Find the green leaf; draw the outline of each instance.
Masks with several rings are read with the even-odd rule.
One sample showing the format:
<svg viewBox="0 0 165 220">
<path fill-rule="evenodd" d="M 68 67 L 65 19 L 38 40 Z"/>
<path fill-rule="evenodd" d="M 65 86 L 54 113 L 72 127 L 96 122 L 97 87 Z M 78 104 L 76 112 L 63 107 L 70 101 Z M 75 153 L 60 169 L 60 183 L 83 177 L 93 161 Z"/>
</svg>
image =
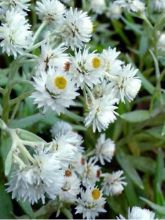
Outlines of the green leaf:
<svg viewBox="0 0 165 220">
<path fill-rule="evenodd" d="M 45 142 L 43 139 L 36 135 L 31 132 L 21 129 L 17 128 L 19 129 L 16 129 L 16 132 L 20 139 L 27 141 L 36 142 Z"/>
<path fill-rule="evenodd" d="M 13 120 L 10 124 L 9 126 L 12 128 L 26 128 L 34 125 L 35 123 L 42 122 L 49 124 L 53 124 L 58 120 L 57 117 L 55 117 L 54 113 L 50 112 L 52 113 L 45 114 L 47 115 L 41 114 L 40 113 L 30 116 L 26 117 L 22 119 Z"/>
<path fill-rule="evenodd" d="M 34 213 L 32 208 L 30 204 L 27 202 L 18 202 L 21 207 L 28 216 L 33 219 L 35 218 L 35 213 Z"/>
<path fill-rule="evenodd" d="M 158 205 L 150 201 L 149 200 L 142 197 L 140 199 L 146 203 L 154 210 L 160 214 L 165 216 L 165 207 Z"/>
<path fill-rule="evenodd" d="M 131 122 L 129 123 L 134 123 L 143 122 L 150 118 L 150 114 L 149 111 L 145 110 L 136 110 L 136 111 L 125 113 L 120 116 L 120 117 L 126 121 Z"/>
<path fill-rule="evenodd" d="M 138 186 L 139 188 L 144 189 L 144 187 L 141 179 L 139 175 L 135 169 L 132 164 L 129 160 L 129 156 L 128 158 L 127 155 L 123 152 L 121 152 L 121 150 L 117 153 L 116 158 L 117 156 L 117 160 L 120 165 L 129 177 L 134 183 L 134 184 Z"/>
<path fill-rule="evenodd" d="M 3 184 L 1 182 L 0 184 L 0 219 L 12 219 L 13 217 L 12 213 L 13 211 L 12 203 L 9 195 L 5 190 L 5 188 Z"/>
<path fill-rule="evenodd" d="M 142 73 L 138 72 L 138 74 L 141 80 L 142 80 L 142 84 L 143 86 L 146 90 L 147 91 L 152 95 L 154 94 L 155 88 L 154 87 L 146 77 L 145 79 L 145 77 Z"/>
<path fill-rule="evenodd" d="M 12 164 L 12 159 L 13 153 L 12 155 L 12 150 L 10 150 L 5 161 L 5 176 L 8 176 L 11 170 Z"/>
</svg>

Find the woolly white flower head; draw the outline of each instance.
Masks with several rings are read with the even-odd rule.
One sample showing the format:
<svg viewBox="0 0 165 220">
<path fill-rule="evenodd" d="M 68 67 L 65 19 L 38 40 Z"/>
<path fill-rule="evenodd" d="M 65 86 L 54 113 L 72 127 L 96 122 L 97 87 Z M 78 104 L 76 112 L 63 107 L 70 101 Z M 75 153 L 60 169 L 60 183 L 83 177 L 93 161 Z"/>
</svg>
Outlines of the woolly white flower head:
<svg viewBox="0 0 165 220">
<path fill-rule="evenodd" d="M 135 12 L 139 12 L 143 13 L 145 10 L 145 4 L 140 0 L 116 0 L 115 3 L 116 4 L 117 4 L 121 7 L 129 11 Z"/>
<path fill-rule="evenodd" d="M 23 10 L 28 11 L 28 8 L 30 4 L 30 0 L 1 0 L 1 5 L 0 3 L 3 13 L 7 13 L 5 12 L 12 9 L 16 9 L 17 11 L 19 10 Z"/>
<path fill-rule="evenodd" d="M 154 220 L 155 218 L 155 213 L 147 209 L 143 209 L 139 207 L 135 207 L 137 206 L 133 207 L 133 208 L 128 210 L 128 219 L 137 220 Z M 125 219 L 121 214 L 117 219 Z"/>
<path fill-rule="evenodd" d="M 73 131 L 73 130 L 72 126 L 68 123 L 63 121 L 59 121 L 52 127 L 51 131 L 52 133 L 52 137 L 56 139 L 59 143 L 60 141 L 67 145 L 68 144 L 75 146 L 75 147 L 79 149 L 76 150 L 80 150 L 81 153 L 82 149 L 80 147 L 83 141 L 82 142 L 82 138 L 77 132 Z"/>
<path fill-rule="evenodd" d="M 114 111 L 118 108 L 114 105 L 118 102 L 118 99 L 113 97 L 109 89 L 109 86 L 107 84 L 107 90 L 101 89 L 103 92 L 104 93 L 98 96 L 100 97 L 96 97 L 94 89 L 93 89 L 92 93 L 89 89 L 88 93 L 89 95 L 89 100 L 87 104 L 88 110 L 88 112 L 85 118 L 85 126 L 88 127 L 92 124 L 93 130 L 95 133 L 96 129 L 100 132 L 108 128 L 109 124 L 115 121 L 117 113 Z M 107 94 L 107 91 L 109 90 L 109 94 Z"/>
<path fill-rule="evenodd" d="M 34 91 L 31 97 L 32 97 L 34 101 L 34 103 L 38 105 L 38 108 L 42 108 L 44 112 L 48 111 L 50 109 L 54 111 L 58 114 L 62 113 L 66 110 L 64 109 L 67 108 L 74 104 L 74 100 L 78 94 L 76 91 L 76 88 L 74 83 L 71 78 L 67 73 L 60 70 L 57 70 L 49 69 L 48 72 L 42 71 L 34 77 L 34 83 L 35 93 Z"/>
<path fill-rule="evenodd" d="M 106 7 L 105 0 L 91 0 L 90 2 L 90 6 L 93 11 L 97 14 L 101 14 L 105 11 Z"/>
<path fill-rule="evenodd" d="M 96 157 L 100 162 L 103 166 L 105 163 L 105 161 L 110 162 L 112 158 L 114 155 L 115 149 L 115 145 L 114 143 L 110 138 L 106 139 L 105 134 L 101 134 L 97 141 L 96 147 L 95 150 Z"/>
<path fill-rule="evenodd" d="M 163 0 L 155 0 L 153 4 L 154 9 L 157 11 L 161 11 L 165 10 L 165 1 Z"/>
<path fill-rule="evenodd" d="M 38 0 L 36 4 L 36 11 L 40 19 L 48 23 L 49 24 L 59 24 L 61 22 L 63 15 L 65 11 L 65 7 L 60 1 L 56 0 L 42 0 L 40 1 Z"/>
<path fill-rule="evenodd" d="M 86 43 L 89 42 L 91 37 L 92 30 L 93 28 L 92 23 L 90 19 L 87 15 L 87 13 L 82 11 L 78 11 L 77 9 L 70 8 L 70 10 L 66 11 L 64 16 L 63 23 L 61 26 L 61 30 L 60 30 L 62 38 L 66 45 L 70 47 L 74 50 L 76 48 L 81 48 L 85 42 Z"/>
<path fill-rule="evenodd" d="M 93 187 L 89 186 L 86 190 L 86 191 L 81 190 L 81 199 L 80 197 L 77 201 L 78 205 L 76 207 L 76 214 L 78 214 L 78 213 L 83 215 L 83 219 L 94 219 L 100 214 L 98 213 L 103 213 L 107 211 L 103 208 L 103 207 L 105 203 L 105 199 L 102 196 L 102 191 L 97 188 L 98 187 Z"/>
<path fill-rule="evenodd" d="M 120 17 L 122 13 L 122 9 L 119 5 L 114 2 L 110 2 L 109 7 L 107 9 L 107 14 L 106 12 L 107 17 L 111 18 L 112 19 L 116 19 L 120 18 Z"/>
<path fill-rule="evenodd" d="M 133 100 L 136 96 L 140 89 L 141 85 L 141 81 L 136 75 L 138 71 L 138 69 L 133 68 L 131 64 L 130 64 L 123 66 L 122 70 L 111 76 L 111 82 L 112 90 L 113 94 L 123 102 L 125 102 L 125 99 L 129 101 L 129 102 Z"/>
<path fill-rule="evenodd" d="M 51 47 L 50 43 L 46 43 L 41 46 L 41 55 L 39 59 L 39 62 L 37 68 L 41 71 L 46 71 L 50 68 L 61 69 L 65 70 L 65 65 L 69 62 L 69 58 L 65 51 L 67 48 L 62 44 L 54 48 Z"/>
<path fill-rule="evenodd" d="M 84 51 L 79 50 L 78 52 L 75 52 L 75 56 L 72 56 L 71 59 L 70 73 L 73 75 L 73 79 L 76 81 L 77 85 L 81 87 L 82 89 L 85 85 L 89 85 L 87 86 L 91 87 L 94 85 L 92 84 L 98 84 L 100 81 L 101 76 L 102 78 L 102 74 L 104 67 L 104 63 L 102 58 L 98 54 L 94 53 L 89 53 L 89 50 L 86 48 L 82 50 Z"/>
<path fill-rule="evenodd" d="M 103 189 L 103 191 L 107 196 L 111 195 L 111 196 L 115 195 L 119 195 L 124 190 L 124 186 L 128 185 L 127 184 L 124 180 L 125 180 L 125 177 L 121 175 L 123 175 L 123 171 L 119 171 L 115 172 L 111 173 L 113 174 L 106 173 L 101 176 L 104 176 L 104 180 L 102 185 Z"/>
<path fill-rule="evenodd" d="M 80 175 L 83 183 L 83 185 L 88 186 L 93 185 L 99 180 L 101 173 L 101 168 L 97 165 L 96 164 L 95 158 L 90 158 L 89 161 L 84 160 L 81 166 L 77 171 Z"/>
<path fill-rule="evenodd" d="M 76 201 L 77 197 L 78 193 L 79 195 L 80 187 L 80 180 L 76 174 L 75 175 L 74 171 L 68 168 L 69 169 L 65 170 L 64 182 L 59 192 L 59 199 L 62 201 L 66 201 L 67 203 L 70 202 L 72 203 Z"/>
<path fill-rule="evenodd" d="M 25 17 L 25 14 L 19 11 L 17 11 L 13 9 L 14 10 L 8 11 L 6 13 L 5 20 L 0 27 L 0 40 L 1 38 L 0 46 L 2 47 L 2 51 L 7 53 L 9 55 L 14 55 L 15 59 L 16 58 L 18 54 L 23 54 L 24 50 L 28 48 L 31 42 L 32 32 L 28 29 L 30 29 L 30 26 L 27 21 Z"/>
</svg>

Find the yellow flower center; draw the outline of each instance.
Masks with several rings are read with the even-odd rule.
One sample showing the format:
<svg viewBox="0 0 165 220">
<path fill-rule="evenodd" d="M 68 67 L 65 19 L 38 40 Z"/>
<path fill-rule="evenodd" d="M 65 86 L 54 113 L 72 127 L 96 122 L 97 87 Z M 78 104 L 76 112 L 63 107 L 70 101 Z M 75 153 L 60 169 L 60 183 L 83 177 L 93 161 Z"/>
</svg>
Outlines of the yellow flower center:
<svg viewBox="0 0 165 220">
<path fill-rule="evenodd" d="M 98 200 L 99 199 L 101 194 L 99 189 L 96 188 L 92 190 L 92 197 L 94 200 Z"/>
<path fill-rule="evenodd" d="M 98 57 L 94 57 L 92 60 L 92 64 L 93 68 L 97 69 L 98 68 L 101 66 L 101 59 Z"/>
<path fill-rule="evenodd" d="M 54 79 L 54 83 L 55 87 L 57 87 L 59 89 L 65 89 L 67 85 L 67 81 L 66 78 L 63 77 L 63 76 L 59 76 Z"/>
</svg>

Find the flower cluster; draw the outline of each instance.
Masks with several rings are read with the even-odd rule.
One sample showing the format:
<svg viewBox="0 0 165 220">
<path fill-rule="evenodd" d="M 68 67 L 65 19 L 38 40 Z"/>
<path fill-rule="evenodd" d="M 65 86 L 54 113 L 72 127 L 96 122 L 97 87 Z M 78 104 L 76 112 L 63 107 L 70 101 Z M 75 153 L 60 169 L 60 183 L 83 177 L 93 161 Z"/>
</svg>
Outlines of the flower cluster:
<svg viewBox="0 0 165 220">
<path fill-rule="evenodd" d="M 89 153 L 90 156 L 86 155 L 82 146 L 82 137 L 74 131 L 71 125 L 63 121 L 59 121 L 52 127 L 51 131 L 53 140 L 48 143 L 43 141 L 40 143 L 21 140 L 16 132 L 12 130 L 15 141 L 15 145 L 12 147 L 13 165 L 9 181 L 7 185 L 7 191 L 12 193 L 12 199 L 27 201 L 32 204 L 36 203 L 40 200 L 45 204 L 45 197 L 54 200 L 58 199 L 61 203 L 65 202 L 75 204 L 77 213 L 83 214 L 83 218 L 93 219 L 101 213 L 107 211 L 103 208 L 106 201 L 105 197 L 110 195 L 113 196 L 118 195 L 123 191 L 126 184 L 125 179 L 123 175 L 123 171 L 119 171 L 110 173 L 103 173 L 101 170 L 101 166 L 106 161 L 110 162 L 115 152 L 115 143 L 110 139 L 106 139 L 104 134 L 100 136 L 96 144 L 96 150 Z"/>
</svg>

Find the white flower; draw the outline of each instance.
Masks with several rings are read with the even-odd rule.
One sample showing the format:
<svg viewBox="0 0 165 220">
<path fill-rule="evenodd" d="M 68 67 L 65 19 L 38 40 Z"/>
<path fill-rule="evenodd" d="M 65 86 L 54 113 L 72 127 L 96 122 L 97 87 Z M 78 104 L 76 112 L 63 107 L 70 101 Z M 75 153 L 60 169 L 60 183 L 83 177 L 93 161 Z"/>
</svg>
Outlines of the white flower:
<svg viewBox="0 0 165 220">
<path fill-rule="evenodd" d="M 128 219 L 137 220 L 152 220 L 156 219 L 155 217 L 155 213 L 147 209 L 143 209 L 139 207 L 135 207 L 137 206 L 133 207 L 133 208 L 128 210 Z M 116 219 L 127 219 L 125 218 L 121 215 Z"/>
<path fill-rule="evenodd" d="M 62 70 L 57 70 L 49 69 L 48 72 L 41 71 L 39 75 L 38 73 L 34 79 L 34 83 L 35 93 L 34 91 L 31 97 L 32 97 L 34 101 L 34 103 L 38 105 L 38 108 L 42 108 L 44 112 L 45 112 L 50 109 L 54 111 L 58 114 L 62 113 L 66 110 L 64 109 L 67 108 L 74 104 L 74 100 L 78 94 L 76 91 L 76 89 L 75 85 L 70 76 L 66 73 L 61 71 Z"/>
<path fill-rule="evenodd" d="M 41 199 L 43 204 L 45 201 L 45 192 L 44 185 L 41 180 L 39 171 L 37 167 L 31 167 L 27 168 L 27 167 L 21 170 L 19 169 L 18 168 L 15 172 L 14 170 L 8 184 L 7 192 L 12 192 L 12 199 L 16 199 L 15 198 L 19 201 L 27 201 L 32 204 L 36 203 Z"/>
<path fill-rule="evenodd" d="M 111 18 L 112 19 L 116 19 L 120 18 L 121 14 L 122 14 L 122 10 L 120 6 L 117 4 L 114 3 L 116 2 L 111 2 L 113 3 L 110 3 L 108 8 L 107 9 L 107 14 L 106 12 L 107 17 Z"/>
<path fill-rule="evenodd" d="M 68 62 L 69 62 L 69 58 L 65 51 L 67 48 L 62 44 L 61 44 L 55 48 L 52 48 L 50 44 L 48 43 L 41 45 L 41 55 L 39 59 L 38 66 L 37 66 L 40 71 L 46 71 L 50 68 L 61 69 L 65 70 L 65 67 Z"/>
<path fill-rule="evenodd" d="M 105 1 L 106 0 L 91 0 L 90 3 L 91 8 L 94 12 L 98 14 L 102 14 L 106 8 Z"/>
<path fill-rule="evenodd" d="M 14 9 L 19 10 L 23 10 L 28 11 L 28 8 L 30 4 L 29 5 L 30 1 L 31 0 L 1 0 L 1 2 L 0 6 L 1 6 L 4 13 L 6 13 L 7 10 L 10 10 L 14 8 Z"/>
<path fill-rule="evenodd" d="M 45 191 L 51 199 L 55 199 L 60 190 L 62 185 L 63 185 L 64 179 L 64 170 L 62 169 L 63 165 L 61 161 L 57 158 L 56 154 L 54 154 L 50 152 L 46 152 L 39 150 L 38 154 L 34 157 L 38 166 L 39 166 L 40 172 L 40 177 L 44 184 L 44 187 Z"/>
<path fill-rule="evenodd" d="M 118 57 L 120 53 L 121 52 L 117 52 L 115 47 L 114 49 L 113 47 L 113 49 L 109 47 L 108 49 L 104 49 L 101 55 L 102 59 L 104 60 L 105 70 L 106 73 L 113 74 L 120 71 L 121 70 L 121 66 L 123 63 L 122 61 L 118 59 Z"/>
<path fill-rule="evenodd" d="M 92 125 L 94 133 L 97 129 L 100 133 L 103 130 L 107 129 L 110 123 L 113 123 L 116 119 L 116 115 L 118 114 L 114 111 L 118 108 L 114 105 L 118 102 L 118 99 L 113 97 L 112 95 L 112 91 L 110 90 L 109 89 L 109 95 L 105 89 L 106 92 L 99 97 L 99 98 L 97 97 L 95 98 L 91 91 L 88 92 L 90 99 L 87 104 L 88 110 L 88 112 L 85 118 L 85 126 L 88 127 L 91 125 Z"/>
<path fill-rule="evenodd" d="M 31 43 L 32 32 L 28 29 L 30 29 L 30 26 L 27 21 L 24 14 L 15 10 L 11 10 L 6 12 L 5 20 L 0 27 L 0 41 L 1 39 L 0 46 L 2 47 L 2 51 L 7 53 L 9 55 L 14 55 L 15 59 L 16 58 L 18 54 L 23 54 L 24 49 L 27 49 Z"/>
<path fill-rule="evenodd" d="M 67 144 L 73 145 L 73 146 L 77 147 L 81 152 L 81 148 L 80 147 L 83 141 L 82 142 L 82 138 L 78 133 L 74 132 L 72 126 L 68 123 L 63 121 L 60 121 L 56 122 L 54 126 L 53 126 L 51 130 L 52 134 L 52 137 L 56 139 L 56 141 L 60 142 L 60 141 L 64 143 L 64 145 Z"/>
<path fill-rule="evenodd" d="M 145 4 L 140 0 L 116 0 L 115 3 L 116 4 L 117 4 L 121 7 L 129 11 L 136 12 L 142 12 L 142 14 L 145 10 Z"/>
<path fill-rule="evenodd" d="M 110 76 L 111 78 L 112 93 L 124 103 L 126 98 L 129 102 L 133 100 L 136 96 L 140 89 L 141 85 L 141 81 L 136 75 L 138 71 L 138 69 L 136 69 L 130 64 L 123 66 L 122 70 L 115 74 Z"/>
<path fill-rule="evenodd" d="M 89 50 L 86 48 L 82 50 L 84 51 L 79 50 L 78 52 L 75 52 L 75 56 L 71 58 L 70 74 L 74 75 L 73 76 L 73 78 L 77 84 L 79 86 L 82 88 L 86 85 L 87 85 L 92 88 L 93 84 L 98 84 L 100 81 L 101 76 L 102 78 L 102 73 L 104 69 L 104 64 L 103 60 L 100 56 L 99 54 L 93 53 L 89 53 Z"/>
<path fill-rule="evenodd" d="M 155 10 L 160 11 L 161 11 L 165 10 L 165 1 L 163 0 L 155 0 L 153 4 Z"/>
<path fill-rule="evenodd" d="M 121 175 L 123 175 L 123 171 L 119 171 L 115 172 L 111 173 L 113 174 L 106 173 L 101 176 L 104 176 L 104 180 L 102 185 L 103 189 L 103 191 L 107 196 L 111 195 L 111 196 L 115 195 L 119 195 L 124 190 L 124 186 L 128 185 L 127 184 L 124 180 L 125 180 L 125 177 Z"/>
<path fill-rule="evenodd" d="M 115 145 L 114 143 L 110 138 L 106 139 L 105 134 L 101 134 L 97 141 L 97 143 L 95 149 L 96 158 L 97 158 L 103 166 L 105 163 L 105 161 L 110 162 L 111 160 L 114 155 L 115 149 Z"/>
<path fill-rule="evenodd" d="M 60 1 L 56 0 L 41 0 L 36 2 L 36 11 L 40 19 L 48 23 L 49 24 L 53 23 L 54 24 L 59 24 L 61 22 L 63 15 L 65 11 L 65 7 Z"/>
<path fill-rule="evenodd" d="M 101 174 L 101 170 L 99 166 L 97 165 L 96 164 L 95 158 L 90 158 L 89 161 L 84 160 L 81 166 L 81 167 L 78 168 L 77 171 L 81 177 L 83 185 L 88 186 L 93 185 L 95 184 L 97 180 L 99 180 Z"/>
<path fill-rule="evenodd" d="M 92 23 L 86 12 L 79 11 L 76 9 L 69 8 L 71 9 L 67 11 L 66 10 L 64 17 L 63 24 L 61 25 L 60 36 L 62 36 L 63 40 L 67 46 L 71 47 L 73 49 L 82 47 L 84 43 L 86 43 L 90 41 L 92 30 L 93 28 Z"/>
<path fill-rule="evenodd" d="M 158 44 L 157 45 L 159 50 L 165 51 L 165 33 L 163 33 L 165 32 L 161 33 L 158 40 Z"/>
<path fill-rule="evenodd" d="M 65 170 L 64 182 L 59 192 L 59 196 L 60 200 L 68 203 L 69 202 L 73 203 L 74 202 L 76 201 L 77 197 L 78 193 L 79 195 L 80 187 L 80 180 L 76 174 L 70 169 L 66 169 L 68 170 Z"/>
<path fill-rule="evenodd" d="M 85 192 L 82 189 L 81 194 L 81 199 L 80 197 L 77 201 L 78 205 L 76 207 L 76 214 L 81 214 L 83 215 L 83 219 L 94 219 L 100 214 L 98 213 L 106 212 L 106 211 L 103 207 L 105 203 L 105 199 L 102 196 L 102 191 L 95 187 L 88 187 Z"/>
</svg>

